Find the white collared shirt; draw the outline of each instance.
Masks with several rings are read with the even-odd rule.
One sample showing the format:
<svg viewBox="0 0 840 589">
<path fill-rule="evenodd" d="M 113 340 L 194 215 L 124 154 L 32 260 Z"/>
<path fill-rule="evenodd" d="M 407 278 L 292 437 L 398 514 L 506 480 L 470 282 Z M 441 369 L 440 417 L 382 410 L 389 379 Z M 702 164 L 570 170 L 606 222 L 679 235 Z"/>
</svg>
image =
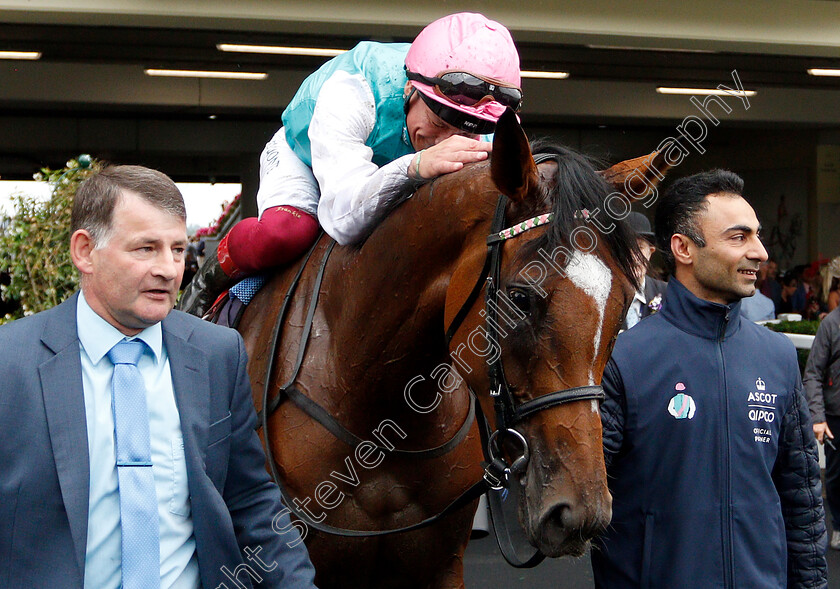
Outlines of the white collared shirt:
<svg viewBox="0 0 840 589">
<path fill-rule="evenodd" d="M 340 244 L 354 243 L 381 218 L 381 209 L 388 206 L 389 196 L 409 181 L 408 169 L 416 154 L 407 154 L 380 167 L 372 161 L 373 151 L 365 144 L 377 121 L 376 104 L 370 84 L 363 76 L 338 70 L 321 87 L 309 127 L 313 165 L 312 169 L 297 157 L 286 141 L 285 128 L 281 128 L 267 145 L 261 156 L 260 181 L 257 199 L 260 215 L 268 208 L 284 205 L 297 207 L 317 217 L 324 230 Z"/>
<path fill-rule="evenodd" d="M 164 345 L 160 323 L 147 328 L 134 338 L 128 338 L 94 312 L 80 292 L 77 305 L 77 328 L 79 337 L 90 465 L 89 513 L 85 568 L 85 589 L 118 589 L 121 585 L 121 540 L 119 495 L 114 443 L 114 422 L 111 404 L 113 365 L 105 354 L 122 339 L 140 339 L 147 344 L 152 353 L 144 353 L 137 365 L 146 386 L 154 480 L 158 503 L 161 574 L 161 588 L 194 589 L 200 586 L 180 418 L 175 400 L 168 354 Z"/>
</svg>

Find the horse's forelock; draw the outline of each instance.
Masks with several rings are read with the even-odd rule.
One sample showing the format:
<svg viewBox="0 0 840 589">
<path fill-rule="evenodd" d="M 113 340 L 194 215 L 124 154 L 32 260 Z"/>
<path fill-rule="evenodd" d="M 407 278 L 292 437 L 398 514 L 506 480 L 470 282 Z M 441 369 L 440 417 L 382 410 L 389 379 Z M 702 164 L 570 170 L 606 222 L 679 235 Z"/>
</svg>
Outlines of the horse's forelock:
<svg viewBox="0 0 840 589">
<path fill-rule="evenodd" d="M 567 147 L 545 140 L 538 140 L 531 143 L 532 153 L 548 153 L 556 156 L 557 168 L 555 178 L 547 192 L 550 207 L 554 215 L 554 220 L 541 238 L 534 240 L 521 252 L 522 256 L 530 256 L 540 249 L 550 252 L 560 245 L 573 249 L 569 239 L 573 230 L 584 223 L 590 228 L 600 242 L 605 244 L 620 271 L 632 285 L 638 287 L 634 264 L 640 254 L 634 235 L 624 222 L 615 222 L 605 214 L 605 201 L 612 191 L 611 187 L 598 173 L 589 158 Z M 597 208 L 600 212 L 598 218 L 602 227 L 615 226 L 610 232 L 601 231 L 598 224 L 582 219 L 583 211 L 594 212 Z M 513 219 L 514 224 L 526 219 Z"/>
</svg>

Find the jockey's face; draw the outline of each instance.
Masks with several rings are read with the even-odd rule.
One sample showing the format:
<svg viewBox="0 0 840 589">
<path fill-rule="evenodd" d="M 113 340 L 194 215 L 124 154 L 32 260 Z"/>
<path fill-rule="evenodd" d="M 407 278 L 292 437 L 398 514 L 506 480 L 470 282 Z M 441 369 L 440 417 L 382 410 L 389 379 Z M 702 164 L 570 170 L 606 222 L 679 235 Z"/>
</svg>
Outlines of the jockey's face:
<svg viewBox="0 0 840 589">
<path fill-rule="evenodd" d="M 479 135 L 465 132 L 445 122 L 430 110 L 415 92 L 411 97 L 409 103 L 409 109 L 406 115 L 406 124 L 410 141 L 416 151 L 431 147 L 454 135 L 459 135 L 473 139 L 479 139 Z M 408 85 L 406 91 L 410 91 Z"/>
</svg>

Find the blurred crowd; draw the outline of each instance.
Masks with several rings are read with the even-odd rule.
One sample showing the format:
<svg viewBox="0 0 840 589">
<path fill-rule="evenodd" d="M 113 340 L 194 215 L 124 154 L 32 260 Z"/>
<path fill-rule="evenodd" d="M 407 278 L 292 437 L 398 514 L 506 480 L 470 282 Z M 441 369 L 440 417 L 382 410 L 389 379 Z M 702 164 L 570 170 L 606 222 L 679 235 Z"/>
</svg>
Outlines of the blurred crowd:
<svg viewBox="0 0 840 589">
<path fill-rule="evenodd" d="M 757 291 L 756 297 L 759 301 L 765 296 L 773 305 L 774 316 L 793 313 L 798 314 L 805 320 L 819 320 L 840 305 L 840 255 L 831 260 L 822 259 L 807 265 L 798 265 L 780 274 L 778 262 L 771 259 L 761 265 L 756 285 Z"/>
<path fill-rule="evenodd" d="M 205 258 L 205 240 L 197 233 L 189 237 L 189 241 L 185 257 L 185 268 L 180 288 L 182 290 L 188 285 L 198 271 L 200 267 L 203 263 Z"/>
</svg>

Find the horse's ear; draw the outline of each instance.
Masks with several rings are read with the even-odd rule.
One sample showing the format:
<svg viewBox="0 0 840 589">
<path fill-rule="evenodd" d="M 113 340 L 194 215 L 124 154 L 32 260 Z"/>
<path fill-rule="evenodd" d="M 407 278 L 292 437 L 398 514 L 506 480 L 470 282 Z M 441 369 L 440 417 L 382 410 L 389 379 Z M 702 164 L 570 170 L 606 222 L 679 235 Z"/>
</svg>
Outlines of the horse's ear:
<svg viewBox="0 0 840 589">
<path fill-rule="evenodd" d="M 539 180 L 537 168 L 531 153 L 529 143 L 525 134 L 520 125 L 514 112 L 509 107 L 498 120 L 496 127 L 491 156 L 491 176 L 499 190 L 514 202 L 522 202 L 538 186 Z"/>
<path fill-rule="evenodd" d="M 609 183 L 618 191 L 625 194 L 634 200 L 639 200 L 644 198 L 655 189 L 659 182 L 664 179 L 666 173 L 672 166 L 669 162 L 667 156 L 670 146 L 663 150 L 655 152 L 648 155 L 620 162 L 603 171 L 599 172 L 605 180 Z"/>
</svg>

